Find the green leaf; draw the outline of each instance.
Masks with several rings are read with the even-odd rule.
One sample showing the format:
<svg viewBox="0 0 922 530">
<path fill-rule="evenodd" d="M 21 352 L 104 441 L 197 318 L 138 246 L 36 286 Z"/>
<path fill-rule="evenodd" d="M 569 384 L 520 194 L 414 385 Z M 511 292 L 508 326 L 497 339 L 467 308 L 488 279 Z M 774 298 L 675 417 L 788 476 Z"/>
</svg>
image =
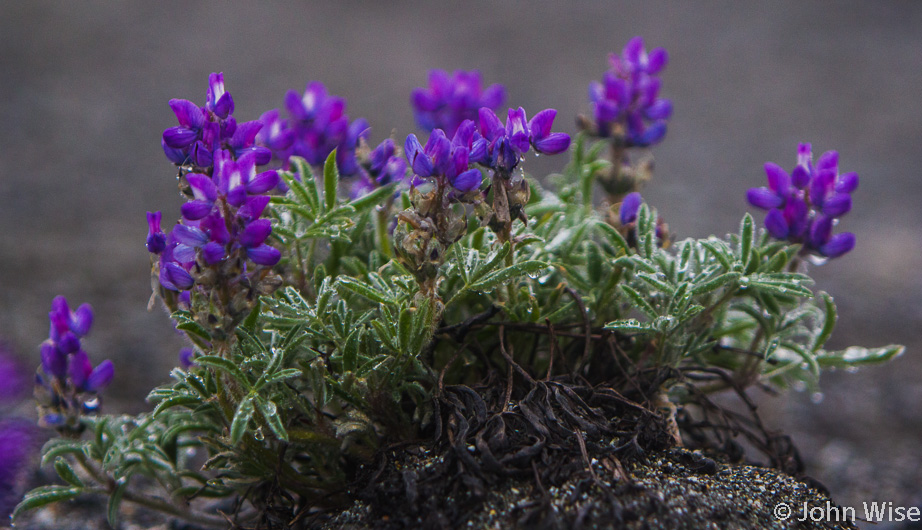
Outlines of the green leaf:
<svg viewBox="0 0 922 530">
<path fill-rule="evenodd" d="M 319 196 L 316 188 L 315 181 L 312 170 L 304 158 L 297 157 L 291 157 L 290 161 L 293 166 L 301 177 L 300 180 L 294 178 L 286 179 L 286 182 L 294 193 L 304 204 L 308 205 L 313 212 L 317 212 L 320 208 Z"/>
<path fill-rule="evenodd" d="M 289 440 L 287 431 L 278 413 L 276 404 L 272 401 L 257 399 L 256 402 L 261 413 L 270 428 L 279 439 L 285 442 Z"/>
<path fill-rule="evenodd" d="M 485 290 L 492 289 L 507 282 L 512 279 L 528 274 L 533 274 L 545 269 L 548 265 L 544 261 L 530 260 L 518 263 L 490 274 L 481 280 L 470 285 L 468 289 L 475 290 Z"/>
<path fill-rule="evenodd" d="M 696 285 L 691 289 L 690 293 L 692 296 L 696 296 L 708 293 L 720 288 L 732 282 L 738 281 L 741 276 L 739 272 L 728 272 L 710 280 Z"/>
<path fill-rule="evenodd" d="M 731 269 L 731 257 L 727 251 L 720 247 L 723 243 L 716 239 L 711 241 L 705 240 L 697 241 L 722 265 L 725 270 L 730 271 Z"/>
<path fill-rule="evenodd" d="M 601 281 L 602 273 L 602 256 L 599 247 L 591 241 L 588 246 L 587 259 L 587 275 L 590 282 L 597 284 Z"/>
<path fill-rule="evenodd" d="M 398 347 L 394 342 L 394 334 L 393 329 L 387 326 L 379 320 L 373 320 L 370 324 L 374 327 L 377 336 L 380 341 L 392 351 L 398 351 Z"/>
<path fill-rule="evenodd" d="M 837 311 L 835 303 L 831 296 L 825 292 L 820 292 L 819 297 L 823 300 L 825 308 L 825 317 L 823 326 L 821 331 L 814 342 L 812 350 L 815 352 L 821 348 L 831 336 L 837 320 Z"/>
<path fill-rule="evenodd" d="M 395 184 L 390 184 L 376 189 L 362 196 L 355 199 L 348 203 L 354 210 L 361 213 L 381 203 L 387 198 L 393 195 L 395 190 Z"/>
<path fill-rule="evenodd" d="M 72 499 L 81 494 L 83 490 L 82 488 L 53 485 L 51 486 L 45 486 L 34 489 L 25 495 L 23 499 L 15 508 L 12 515 L 13 522 L 20 515 L 25 512 L 51 503 L 64 501 Z"/>
<path fill-rule="evenodd" d="M 357 367 L 357 360 L 359 345 L 362 335 L 362 328 L 356 328 L 347 338 L 343 347 L 342 362 L 344 372 L 354 372 Z"/>
<path fill-rule="evenodd" d="M 209 341 L 213 339 L 210 334 L 203 326 L 195 322 L 190 320 L 190 321 L 183 322 L 176 325 L 176 329 L 190 333 Z"/>
<path fill-rule="evenodd" d="M 54 459 L 69 454 L 85 454 L 88 441 L 64 439 L 62 438 L 51 438 L 44 446 L 42 450 L 43 453 L 41 465 L 45 466 Z"/>
<path fill-rule="evenodd" d="M 260 313 L 261 307 L 261 303 L 259 299 L 257 299 L 256 303 L 251 311 L 248 315 L 244 320 L 242 324 L 243 326 L 252 332 L 256 330 L 256 327 Z"/>
<path fill-rule="evenodd" d="M 337 197 L 337 190 L 340 176 L 336 163 L 336 155 L 337 151 L 335 148 L 328 156 L 325 162 L 323 171 L 324 179 L 324 198 L 326 211 L 333 210 L 336 205 Z"/>
<path fill-rule="evenodd" d="M 625 284 L 618 286 L 630 299 L 633 306 L 638 309 L 651 319 L 651 320 L 657 318 L 658 314 L 651 304 L 641 295 L 634 289 Z"/>
<path fill-rule="evenodd" d="M 254 397 L 251 395 L 245 398 L 239 405 L 235 413 L 230 430 L 230 435 L 231 443 L 235 445 L 239 443 L 255 410 L 254 403 Z"/>
<path fill-rule="evenodd" d="M 368 284 L 347 276 L 339 276 L 336 281 L 336 286 L 341 287 L 374 302 L 387 305 L 392 305 L 396 302 L 390 298 L 385 294 L 369 286 Z"/>
<path fill-rule="evenodd" d="M 882 363 L 904 354 L 905 347 L 901 345 L 889 345 L 884 347 L 872 348 L 853 346 L 841 351 L 836 351 L 830 352 L 823 350 L 818 350 L 817 361 L 820 366 L 829 367 L 847 368 L 847 367 Z"/>
<path fill-rule="evenodd" d="M 398 322 L 398 332 L 397 336 L 399 345 L 399 351 L 402 353 L 410 354 L 409 347 L 413 330 L 413 316 L 411 310 L 409 308 L 401 310 Z"/>
<path fill-rule="evenodd" d="M 623 236 L 614 227 L 603 221 L 597 221 L 596 227 L 608 240 L 613 246 L 620 250 L 622 254 L 629 255 L 631 252 L 630 248 Z"/>
<path fill-rule="evenodd" d="M 59 457 L 55 460 L 54 467 L 60 478 L 69 484 L 76 487 L 84 487 L 84 483 L 76 474 L 66 459 L 62 457 Z"/>
<path fill-rule="evenodd" d="M 218 356 L 208 355 L 204 356 L 195 357 L 195 362 L 200 365 L 205 366 L 224 371 L 233 377 L 242 384 L 249 385 L 249 381 L 237 365 L 231 361 Z"/>
<path fill-rule="evenodd" d="M 762 270 L 769 273 L 776 273 L 782 271 L 789 261 L 789 255 L 782 249 L 774 253 L 767 263 L 763 266 Z"/>
<path fill-rule="evenodd" d="M 799 280 L 792 280 L 778 279 L 765 275 L 753 275 L 748 277 L 749 279 L 748 287 L 762 292 L 768 294 L 803 297 L 807 298 L 813 296 L 812 290 L 802 285 Z"/>
<path fill-rule="evenodd" d="M 658 291 L 666 295 L 672 295 L 675 291 L 675 287 L 658 278 L 657 275 L 646 273 L 637 273 L 636 277 L 649 285 Z"/>
<path fill-rule="evenodd" d="M 187 394 L 178 394 L 165 399 L 159 402 L 153 411 L 152 416 L 157 417 L 159 414 L 168 409 L 179 406 L 184 406 L 191 409 L 196 407 L 202 403 L 202 401 L 200 397 Z"/>
<path fill-rule="evenodd" d="M 296 368 L 291 368 L 287 369 L 281 370 L 267 377 L 264 381 L 264 385 L 268 385 L 287 379 L 301 375 L 302 371 Z"/>
<path fill-rule="evenodd" d="M 635 319 L 623 319 L 611 322 L 605 325 L 605 328 L 626 333 L 649 333 L 657 331 L 651 324 L 642 323 Z"/>
<path fill-rule="evenodd" d="M 115 489 L 110 493 L 107 508 L 107 521 L 112 528 L 118 528 L 118 514 L 122 499 L 128 485 L 128 481 L 126 479 L 122 479 L 117 482 Z"/>
<path fill-rule="evenodd" d="M 743 264 L 744 269 L 748 269 L 749 264 L 752 256 L 752 247 L 754 236 L 754 229 L 753 220 L 750 214 L 747 212 L 741 222 L 740 231 L 740 259 Z"/>
</svg>

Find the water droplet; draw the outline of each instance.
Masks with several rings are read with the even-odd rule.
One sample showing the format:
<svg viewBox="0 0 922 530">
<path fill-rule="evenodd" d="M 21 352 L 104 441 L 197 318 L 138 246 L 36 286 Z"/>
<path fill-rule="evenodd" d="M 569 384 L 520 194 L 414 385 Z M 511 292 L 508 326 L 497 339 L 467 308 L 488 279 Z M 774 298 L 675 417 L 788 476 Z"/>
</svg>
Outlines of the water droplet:
<svg viewBox="0 0 922 530">
<path fill-rule="evenodd" d="M 750 281 L 749 277 L 744 276 L 740 278 L 739 282 L 741 290 L 742 289 L 746 289 L 749 285 Z"/>
<path fill-rule="evenodd" d="M 845 369 L 847 373 L 857 373 L 859 370 L 859 368 L 855 366 L 849 366 L 845 368 Z"/>
<path fill-rule="evenodd" d="M 817 404 L 821 403 L 822 402 L 824 398 L 824 394 L 821 392 L 816 392 L 812 393 L 810 398 L 812 403 Z"/>
<path fill-rule="evenodd" d="M 806 383 L 802 381 L 796 381 L 792 386 L 795 390 L 799 392 L 803 392 L 806 388 Z"/>
<path fill-rule="evenodd" d="M 829 258 L 813 255 L 812 254 L 807 256 L 807 260 L 812 264 L 816 266 L 820 266 L 824 264 L 829 261 Z"/>
</svg>

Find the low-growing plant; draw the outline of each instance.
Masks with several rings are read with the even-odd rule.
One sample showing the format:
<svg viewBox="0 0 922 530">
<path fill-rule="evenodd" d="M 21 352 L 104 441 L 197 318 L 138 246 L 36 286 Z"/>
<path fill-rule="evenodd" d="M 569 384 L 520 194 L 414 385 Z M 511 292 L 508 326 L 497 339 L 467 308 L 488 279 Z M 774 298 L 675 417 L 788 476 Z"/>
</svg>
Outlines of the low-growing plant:
<svg viewBox="0 0 922 530">
<path fill-rule="evenodd" d="M 109 497 L 108 521 L 115 526 L 121 504 L 131 502 L 206 526 L 290 527 L 321 512 L 346 507 L 393 450 L 412 442 L 448 450 L 446 464 L 471 474 L 463 487 L 476 490 L 494 482 L 487 476 L 529 475 L 542 453 L 627 455 L 678 444 L 731 447 L 733 433 L 742 433 L 779 468 L 790 460 L 756 417 L 722 414 L 708 396 L 730 389 L 747 401 L 750 386 L 816 388 L 822 370 L 886 361 L 902 352 L 902 347 L 825 349 L 837 318 L 832 296 L 813 290 L 808 266 L 848 253 L 856 242 L 852 233 L 831 234 L 838 219 L 849 212 L 858 176 L 840 173 L 833 150 L 813 161 L 810 144 L 801 144 L 793 172 L 766 163 L 768 187 L 748 190 L 749 203 L 767 211 L 763 230 L 748 213 L 729 236 L 679 240 L 638 192 L 653 174 L 649 148 L 663 140 L 673 104 L 658 93 L 667 54 L 634 38 L 590 90 L 591 115 L 579 117 L 576 137 L 554 131 L 554 108 L 528 115 L 521 106 L 496 116 L 506 94 L 498 84 L 484 89 L 479 72 L 437 72 L 411 97 L 418 125 L 429 134 L 425 144 L 414 134 L 371 147 L 368 123 L 347 117 L 345 102 L 316 81 L 284 98 L 288 118 L 273 109 L 258 120 L 238 123 L 222 74 L 211 74 L 204 107 L 186 100 L 169 101 L 179 123 L 163 133 L 163 149 L 177 170 L 183 217 L 166 233 L 160 212 L 147 213 L 155 303 L 161 303 L 190 342 L 170 380 L 150 393 L 151 412 L 131 416 L 99 414 L 99 392 L 114 376 L 110 361 L 93 368 L 78 339 L 88 332 L 94 314 L 86 304 L 72 312 L 62 297 L 53 302 L 51 336 L 42 346 L 38 386 L 42 423 L 60 433 L 45 446 L 43 463 L 52 464 L 65 484 L 40 487 L 26 495 L 15 513 L 92 493 Z M 547 155 L 570 152 L 562 173 L 538 181 L 525 173 L 525 155 L 531 151 Z"/>
</svg>

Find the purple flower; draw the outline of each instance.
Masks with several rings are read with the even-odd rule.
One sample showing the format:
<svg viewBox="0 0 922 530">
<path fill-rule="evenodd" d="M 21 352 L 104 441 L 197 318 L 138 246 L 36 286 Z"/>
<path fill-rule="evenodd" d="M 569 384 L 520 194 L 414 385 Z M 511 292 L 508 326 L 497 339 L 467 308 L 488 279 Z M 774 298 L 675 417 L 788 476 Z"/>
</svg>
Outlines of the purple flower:
<svg viewBox="0 0 922 530">
<path fill-rule="evenodd" d="M 160 226 L 162 215 L 160 211 L 152 213 L 147 211 L 147 220 L 149 228 L 146 244 L 148 251 L 154 254 L 158 254 L 163 251 L 166 245 L 166 237 Z"/>
<path fill-rule="evenodd" d="M 23 473 L 30 463 L 31 456 L 38 450 L 38 434 L 34 424 L 24 419 L 14 418 L 0 421 L 0 519 L 7 520 L 20 499 L 22 486 L 21 481 Z"/>
<path fill-rule="evenodd" d="M 640 207 L 643 202 L 643 200 L 639 192 L 633 192 L 624 197 L 619 210 L 619 219 L 622 226 L 626 226 L 636 221 Z"/>
<path fill-rule="evenodd" d="M 480 72 L 476 70 L 470 71 L 457 70 L 450 76 L 445 70 L 430 70 L 429 75 L 429 88 L 415 88 L 411 95 L 411 103 L 418 126 L 427 131 L 441 129 L 449 136 L 453 136 L 461 124 L 466 120 L 473 120 L 477 118 L 479 109 L 484 106 L 494 111 L 501 106 L 505 99 L 505 88 L 501 85 L 495 84 L 483 90 Z"/>
<path fill-rule="evenodd" d="M 628 42 L 620 57 L 612 54 L 610 58 L 611 69 L 603 75 L 602 82 L 591 82 L 589 89 L 589 98 L 592 104 L 596 125 L 596 134 L 601 137 L 622 136 L 626 146 L 650 146 L 662 140 L 666 133 L 666 123 L 671 116 L 672 106 L 671 101 L 659 97 L 661 82 L 657 76 L 669 61 L 665 49 L 657 48 L 648 53 L 644 50 L 643 38 L 635 37 Z"/>
<path fill-rule="evenodd" d="M 70 358 L 68 369 L 68 376 L 75 389 L 79 392 L 98 392 L 107 386 L 111 381 L 114 374 L 114 370 L 112 362 L 107 359 L 94 368 L 90 362 L 88 355 L 82 349 Z"/>
<path fill-rule="evenodd" d="M 190 348 L 182 348 L 179 353 L 179 359 L 180 367 L 187 370 L 193 366 L 195 366 L 194 357 L 194 351 Z"/>
<path fill-rule="evenodd" d="M 100 406 L 96 394 L 111 382 L 114 372 L 111 361 L 104 361 L 94 368 L 78 340 L 87 334 L 92 323 L 92 311 L 88 304 L 83 304 L 75 311 L 71 311 L 64 296 L 57 296 L 52 303 L 52 310 L 49 314 L 51 325 L 50 337 L 40 345 L 42 371 L 36 375 L 35 382 L 41 391 L 36 393 L 40 400 L 40 416 L 42 424 L 70 431 L 79 430 L 79 415 L 95 411 Z M 167 253 L 165 249 L 161 256 Z"/>
<path fill-rule="evenodd" d="M 359 176 L 352 184 L 350 192 L 353 199 L 368 193 L 377 187 L 397 182 L 402 182 L 406 179 L 408 163 L 404 157 L 399 156 L 394 142 L 389 138 L 381 142 L 375 149 L 370 152 Z"/>
<path fill-rule="evenodd" d="M 405 152 L 407 160 L 414 173 L 421 178 L 443 179 L 458 191 L 465 193 L 480 187 L 482 180 L 480 170 L 470 168 L 470 156 L 471 148 L 466 139 L 472 126 L 463 124 L 456 133 L 454 140 L 450 141 L 441 129 L 435 129 L 430 136 L 424 148 L 414 134 L 408 135 L 405 146 Z"/>
<path fill-rule="evenodd" d="M 343 98 L 329 95 L 324 85 L 316 81 L 311 81 L 302 95 L 292 89 L 286 94 L 284 104 L 290 116 L 288 120 L 281 120 L 278 110 L 269 111 L 261 116 L 260 121 L 263 127 L 256 136 L 256 143 L 270 151 L 270 157 L 277 161 L 279 167 L 288 167 L 290 156 L 304 157 L 311 166 L 321 166 L 332 151 L 337 149 L 337 161 L 341 175 L 348 176 L 356 174 L 359 169 L 355 156 L 355 151 L 362 138 L 367 138 L 369 131 L 368 123 L 362 118 L 351 123 L 345 112 L 347 104 Z M 266 162 L 258 161 L 260 165 Z"/>
<path fill-rule="evenodd" d="M 213 73 L 209 75 L 209 84 L 206 96 L 206 109 L 222 119 L 226 119 L 229 114 L 233 113 L 234 105 L 231 95 L 225 91 L 223 73 Z"/>
<path fill-rule="evenodd" d="M 24 396 L 27 386 L 27 381 L 22 367 L 6 344 L 0 341 L 0 403 L 9 403 L 15 401 Z"/>
<path fill-rule="evenodd" d="M 838 174 L 838 153 L 834 151 L 825 152 L 814 165 L 811 146 L 805 143 L 798 146 L 797 165 L 790 174 L 773 162 L 764 164 L 769 187 L 752 188 L 747 191 L 747 200 L 754 206 L 768 211 L 764 221 L 766 229 L 774 238 L 802 244 L 804 253 L 813 253 L 829 258 L 839 257 L 854 248 L 855 238 L 852 233 L 831 234 L 838 218 L 849 212 L 852 206 L 851 193 L 857 188 L 859 179 L 856 173 Z"/>
<path fill-rule="evenodd" d="M 170 100 L 170 105 L 180 125 L 165 130 L 162 139 L 163 152 L 171 162 L 180 165 L 190 164 L 201 173 L 208 173 L 213 163 L 215 152 L 221 149 L 230 151 L 235 159 L 251 152 L 259 166 L 270 162 L 272 152 L 266 147 L 256 145 L 256 138 L 263 125 L 262 121 L 250 121 L 239 125 L 233 116 L 234 104 L 230 93 L 225 90 L 223 73 L 212 73 L 209 78 L 205 107 L 199 107 L 191 101 L 180 99 Z"/>
<path fill-rule="evenodd" d="M 508 110 L 505 126 L 493 111 L 487 108 L 481 108 L 479 112 L 479 133 L 485 141 L 485 148 L 482 155 L 475 156 L 474 160 L 495 170 L 500 169 L 509 172 L 516 167 L 522 155 L 533 146 L 537 152 L 545 154 L 555 154 L 566 150 L 570 143 L 570 136 L 564 133 L 553 133 L 550 130 L 557 112 L 553 109 L 545 109 L 534 116 L 531 121 L 526 121 L 526 114 L 523 108 Z M 472 146 L 472 152 L 476 149 Z"/>
</svg>

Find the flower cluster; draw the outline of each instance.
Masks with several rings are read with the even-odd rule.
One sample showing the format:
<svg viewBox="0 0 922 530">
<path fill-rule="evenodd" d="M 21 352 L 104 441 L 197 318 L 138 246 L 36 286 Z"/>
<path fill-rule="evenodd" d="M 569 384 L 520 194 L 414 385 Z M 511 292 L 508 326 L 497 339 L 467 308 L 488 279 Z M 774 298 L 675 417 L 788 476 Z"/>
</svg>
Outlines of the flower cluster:
<svg viewBox="0 0 922 530">
<path fill-rule="evenodd" d="M 239 124 L 233 116 L 234 103 L 230 93 L 225 91 L 223 73 L 212 73 L 209 77 L 209 84 L 206 96 L 206 104 L 203 108 L 190 101 L 182 99 L 172 99 L 169 103 L 180 125 L 165 130 L 162 136 L 162 146 L 168 159 L 174 163 L 182 166 L 191 165 L 195 171 L 206 172 L 214 163 L 214 157 L 218 150 L 226 150 L 238 158 L 252 152 L 259 166 L 270 161 L 271 153 L 268 148 L 256 145 L 255 141 L 257 134 L 264 125 L 259 121 L 251 121 Z"/>
<path fill-rule="evenodd" d="M 628 42 L 620 57 L 612 54 L 610 58 L 611 69 L 605 73 L 601 82 L 590 83 L 589 96 L 594 113 L 596 135 L 604 138 L 611 137 L 622 138 L 625 146 L 645 147 L 658 143 L 666 135 L 666 123 L 672 112 L 671 101 L 659 97 L 661 82 L 657 76 L 668 63 L 668 53 L 661 47 L 646 53 L 642 37 L 635 37 Z"/>
<path fill-rule="evenodd" d="M 304 157 L 311 166 L 321 166 L 332 151 L 337 149 L 337 162 L 340 173 L 347 176 L 355 175 L 359 169 L 355 153 L 361 139 L 367 137 L 369 129 L 367 121 L 361 118 L 351 122 L 346 112 L 346 100 L 340 97 L 329 95 L 323 83 L 315 81 L 308 84 L 303 95 L 291 89 L 286 95 L 284 103 L 291 118 L 282 119 L 277 108 L 267 112 L 259 118 L 264 127 L 256 135 L 256 142 L 271 151 L 272 157 L 279 166 L 287 168 L 290 156 Z"/>
<path fill-rule="evenodd" d="M 418 127 L 428 131 L 441 128 L 447 136 L 453 136 L 464 121 L 476 119 L 480 108 L 484 107 L 494 110 L 501 106 L 505 99 L 505 89 L 502 85 L 494 84 L 483 90 L 480 71 L 475 70 L 469 71 L 457 70 L 450 76 L 446 71 L 437 69 L 429 71 L 429 89 L 417 88 L 411 93 L 411 102 Z"/>
<path fill-rule="evenodd" d="M 63 295 L 53 300 L 49 318 L 51 323 L 49 337 L 40 347 L 42 371 L 36 379 L 38 393 L 47 395 L 46 403 L 42 403 L 42 424 L 61 429 L 77 429 L 80 414 L 93 412 L 100 406 L 96 394 L 110 383 L 114 375 L 113 363 L 107 359 L 94 368 L 79 341 L 89 332 L 93 319 L 93 311 L 87 303 L 72 311 Z"/>
<path fill-rule="evenodd" d="M 170 291 L 191 290 L 197 277 L 203 275 L 207 270 L 224 269 L 221 265 L 228 264 L 240 275 L 247 275 L 246 259 L 257 265 L 271 267 L 279 261 L 281 251 L 265 243 L 271 232 L 271 220 L 260 218 L 270 199 L 265 193 L 275 188 L 279 182 L 278 172 L 271 170 L 256 174 L 256 155 L 248 152 L 235 161 L 230 152 L 222 149 L 216 152 L 213 176 L 197 173 L 186 174 L 193 199 L 181 206 L 183 220 L 167 236 L 160 227 L 161 212 L 147 213 L 148 225 L 147 247 L 150 252 L 159 256 L 159 284 Z M 236 282 L 244 279 L 238 276 Z"/>
<path fill-rule="evenodd" d="M 479 169 L 469 167 L 471 163 L 485 156 L 486 142 L 481 138 L 476 138 L 473 121 L 466 120 L 458 128 L 451 141 L 442 129 L 434 129 L 424 148 L 414 133 L 407 136 L 405 147 L 406 158 L 415 175 L 424 179 L 433 179 L 443 186 L 448 183 L 456 190 L 463 193 L 479 188 L 483 178 Z"/>
<path fill-rule="evenodd" d="M 766 229 L 774 238 L 802 244 L 804 253 L 814 253 L 827 258 L 835 258 L 848 252 L 855 246 L 855 235 L 848 232 L 832 235 L 832 230 L 838 219 L 852 209 L 851 193 L 858 187 L 859 176 L 853 172 L 840 175 L 838 171 L 838 153 L 832 150 L 825 153 L 813 164 L 811 144 L 800 144 L 798 148 L 797 165 L 790 174 L 776 164 L 769 162 L 764 165 L 769 187 L 752 188 L 747 191 L 749 204 L 768 211 L 764 221 Z"/>
</svg>

